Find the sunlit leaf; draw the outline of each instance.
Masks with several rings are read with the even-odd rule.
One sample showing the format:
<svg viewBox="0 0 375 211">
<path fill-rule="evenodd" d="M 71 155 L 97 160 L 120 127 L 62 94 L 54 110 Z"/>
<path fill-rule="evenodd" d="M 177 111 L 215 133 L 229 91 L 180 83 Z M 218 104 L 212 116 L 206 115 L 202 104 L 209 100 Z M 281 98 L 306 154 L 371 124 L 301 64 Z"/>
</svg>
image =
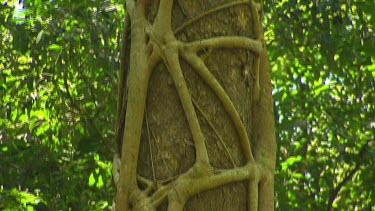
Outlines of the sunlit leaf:
<svg viewBox="0 0 375 211">
<path fill-rule="evenodd" d="M 104 184 L 103 181 L 102 175 L 99 175 L 98 178 L 98 180 L 96 184 L 96 187 L 99 188 L 103 187 Z"/>
<path fill-rule="evenodd" d="M 47 49 L 53 51 L 60 51 L 62 47 L 60 45 L 56 44 L 53 44 L 49 46 L 48 45 Z"/>
<path fill-rule="evenodd" d="M 44 30 L 41 30 L 38 34 L 36 40 L 36 44 L 40 44 L 39 43 L 41 40 L 43 36 L 44 32 Z"/>
<path fill-rule="evenodd" d="M 92 172 L 89 177 L 89 183 L 88 183 L 91 188 L 95 183 L 96 181 Z"/>
<path fill-rule="evenodd" d="M 293 156 L 289 157 L 286 161 L 281 163 L 282 169 L 284 170 L 293 165 L 294 163 L 299 162 L 303 159 L 302 158 L 299 154 L 298 156 Z"/>
</svg>

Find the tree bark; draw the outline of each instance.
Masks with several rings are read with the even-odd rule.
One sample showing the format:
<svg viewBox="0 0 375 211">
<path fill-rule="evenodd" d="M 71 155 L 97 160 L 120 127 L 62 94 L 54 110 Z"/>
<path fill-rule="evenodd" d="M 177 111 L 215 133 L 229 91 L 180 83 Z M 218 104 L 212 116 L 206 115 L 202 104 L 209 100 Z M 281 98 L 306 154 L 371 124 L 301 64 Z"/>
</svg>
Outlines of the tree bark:
<svg viewBox="0 0 375 211">
<path fill-rule="evenodd" d="M 120 78 L 116 136 L 119 148 L 114 160 L 114 179 L 117 190 L 114 210 L 274 210 L 273 179 L 275 161 L 275 140 L 270 78 L 261 22 L 262 12 L 262 4 L 252 1 L 211 1 L 169 0 L 151 1 L 145 0 L 133 1 L 129 0 L 125 2 L 128 18 L 125 22 Z"/>
</svg>

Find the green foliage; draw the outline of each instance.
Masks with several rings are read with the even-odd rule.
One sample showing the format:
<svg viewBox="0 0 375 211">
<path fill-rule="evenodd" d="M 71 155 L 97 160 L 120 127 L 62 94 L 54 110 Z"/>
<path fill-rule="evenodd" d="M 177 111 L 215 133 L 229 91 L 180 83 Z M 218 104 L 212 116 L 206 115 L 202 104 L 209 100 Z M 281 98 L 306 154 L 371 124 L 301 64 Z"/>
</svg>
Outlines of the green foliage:
<svg viewBox="0 0 375 211">
<path fill-rule="evenodd" d="M 0 192 L 1 193 L 0 198 L 0 205 L 1 210 L 23 210 L 25 209 L 29 211 L 38 210 L 42 210 L 41 207 L 45 206 L 44 202 L 42 200 L 38 195 L 38 192 L 37 192 L 33 194 L 26 191 L 22 191 L 15 189 L 17 188 L 13 188 L 9 190 L 5 189 L 1 189 Z"/>
<path fill-rule="evenodd" d="M 114 194 L 111 182 L 111 165 L 113 146 L 113 128 L 115 116 L 117 73 L 119 66 L 120 37 L 122 28 L 123 1 L 38 1 L 26 1 L 23 9 L 15 3 L 19 1 L 7 1 L 0 4 L 0 94 L 1 98 L 0 107 L 0 183 L 1 187 L 0 200 L 0 209 L 19 210 L 32 210 L 43 202 L 46 210 L 99 210 L 108 209 Z M 90 184 L 90 174 L 96 179 Z"/>
<path fill-rule="evenodd" d="M 331 207 L 341 210 L 373 210 L 375 200 L 373 180 L 375 162 L 374 151 L 375 119 L 375 65 L 375 36 L 374 31 L 375 1 L 326 1 L 288 0 L 286 1 L 267 1 L 265 18 L 267 27 L 266 36 L 271 64 L 274 89 L 275 115 L 277 126 L 277 143 L 279 147 L 276 180 L 276 204 L 278 210 L 305 209 L 326 210 Z"/>
<path fill-rule="evenodd" d="M 58 1 L 29 0 L 23 10 L 15 10 L 15 1 L 3 1 L 0 7 L 0 210 L 106 210 L 112 202 L 114 192 L 111 185 L 111 161 L 113 147 L 117 72 L 119 68 L 120 36 L 122 28 L 123 1 Z M 375 124 L 375 52 L 373 48 L 375 44 L 375 1 L 318 1 L 296 0 L 272 1 L 265 1 L 265 33 L 271 65 L 273 79 L 278 151 L 277 170 L 275 179 L 276 205 L 277 210 L 326 210 L 331 207 L 341 210 L 374 210 L 375 146 L 374 142 Z"/>
</svg>

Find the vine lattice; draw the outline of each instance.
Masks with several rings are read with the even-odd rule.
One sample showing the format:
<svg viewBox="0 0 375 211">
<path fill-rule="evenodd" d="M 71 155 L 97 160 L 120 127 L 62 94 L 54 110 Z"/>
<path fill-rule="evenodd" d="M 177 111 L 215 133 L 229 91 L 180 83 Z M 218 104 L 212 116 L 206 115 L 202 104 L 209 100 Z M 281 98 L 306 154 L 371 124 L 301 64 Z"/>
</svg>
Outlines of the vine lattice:
<svg viewBox="0 0 375 211">
<path fill-rule="evenodd" d="M 251 0 L 236 1 L 224 4 L 211 9 L 189 20 L 173 31 L 171 25 L 171 15 L 173 0 L 160 0 L 159 8 L 155 19 L 152 24 L 146 20 L 145 11 L 147 0 L 127 0 L 126 4 L 127 12 L 123 37 L 122 60 L 130 61 L 129 66 L 122 63 L 120 77 L 117 129 L 117 133 L 124 131 L 124 134 L 117 134 L 117 141 L 122 147 L 119 151 L 119 155 L 115 155 L 113 175 L 117 189 L 116 200 L 115 210 L 155 210 L 164 200 L 168 199 L 168 210 L 183 210 L 186 201 L 194 195 L 226 184 L 245 180 L 249 180 L 248 210 L 258 210 L 258 184 L 265 176 L 266 169 L 255 162 L 247 132 L 238 112 L 225 90 L 211 73 L 198 53 L 200 50 L 223 48 L 240 48 L 252 51 L 254 55 L 253 67 L 254 73 L 253 101 L 260 100 L 259 70 L 260 66 L 260 55 L 264 49 L 263 32 L 260 20 L 262 13 L 262 5 Z M 186 172 L 166 184 L 160 184 L 137 175 L 136 171 L 142 130 L 149 79 L 154 67 L 162 60 L 173 80 L 191 131 L 195 148 L 195 164 Z M 232 160 L 233 168 L 224 170 L 214 169 L 210 164 L 209 158 L 203 135 L 194 106 L 199 109 L 190 94 L 180 66 L 179 58 L 185 60 L 212 90 L 219 99 L 234 125 L 239 137 L 243 151 L 247 160 L 246 165 L 238 167 Z M 240 36 L 218 36 L 191 42 L 184 42 L 176 39 L 175 35 L 194 22 L 208 15 L 238 5 L 248 5 L 251 12 L 255 38 Z M 142 190 L 138 187 L 139 182 L 148 188 Z M 129 47 L 129 36 L 131 32 L 131 47 Z M 125 57 L 124 52 L 130 52 L 130 56 Z"/>
</svg>

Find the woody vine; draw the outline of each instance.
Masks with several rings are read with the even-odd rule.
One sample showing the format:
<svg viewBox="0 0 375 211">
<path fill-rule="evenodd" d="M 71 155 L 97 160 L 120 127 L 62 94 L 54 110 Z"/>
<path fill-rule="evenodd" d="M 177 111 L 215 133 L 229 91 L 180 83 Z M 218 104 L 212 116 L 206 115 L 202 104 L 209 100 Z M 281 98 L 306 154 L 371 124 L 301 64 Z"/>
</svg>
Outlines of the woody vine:
<svg viewBox="0 0 375 211">
<path fill-rule="evenodd" d="M 166 198 L 168 202 L 168 210 L 183 210 L 185 204 L 188 199 L 197 194 L 229 183 L 248 180 L 248 210 L 258 210 L 258 188 L 260 183 L 267 181 L 273 172 L 258 163 L 254 157 L 247 132 L 238 112 L 230 98 L 224 89 L 206 66 L 203 59 L 198 55 L 198 51 L 222 48 L 240 48 L 249 50 L 254 54 L 253 67 L 253 103 L 261 100 L 262 96 L 260 78 L 261 55 L 265 53 L 263 31 L 260 21 L 262 14 L 262 5 L 251 0 L 237 1 L 224 4 L 211 9 L 188 21 L 173 31 L 171 25 L 171 15 L 173 0 L 160 0 L 156 17 L 152 24 L 146 20 L 145 11 L 147 0 L 127 0 L 126 7 L 125 27 L 123 37 L 121 68 L 118 95 L 116 140 L 119 145 L 119 151 L 114 157 L 113 179 L 117 189 L 116 197 L 115 210 L 155 210 Z M 193 138 L 195 150 L 195 163 L 189 170 L 166 184 L 157 184 L 153 181 L 137 175 L 137 163 L 140 145 L 141 134 L 145 111 L 145 104 L 150 76 L 156 65 L 163 62 L 172 78 L 184 111 Z M 232 161 L 233 168 L 224 170 L 213 168 L 210 163 L 204 136 L 198 120 L 195 107 L 199 110 L 192 98 L 183 75 L 179 59 L 186 61 L 211 89 L 219 99 L 234 125 L 239 137 L 247 162 L 245 166 L 238 166 Z M 239 36 L 218 36 L 191 42 L 183 42 L 174 36 L 196 21 L 218 11 L 239 5 L 246 5 L 250 8 L 254 30 L 254 38 Z M 140 189 L 138 183 L 145 185 L 147 189 Z M 128 56 L 125 52 L 132 52 Z"/>
</svg>

